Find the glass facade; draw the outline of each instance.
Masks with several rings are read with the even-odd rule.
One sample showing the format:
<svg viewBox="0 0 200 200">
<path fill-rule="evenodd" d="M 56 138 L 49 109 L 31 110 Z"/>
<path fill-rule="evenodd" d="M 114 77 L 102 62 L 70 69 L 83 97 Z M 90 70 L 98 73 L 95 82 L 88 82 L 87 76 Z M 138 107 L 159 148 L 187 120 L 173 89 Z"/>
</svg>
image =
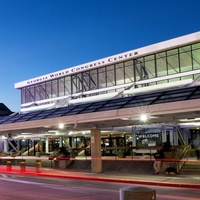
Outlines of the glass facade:
<svg viewBox="0 0 200 200">
<path fill-rule="evenodd" d="M 60 97 L 64 97 L 70 95 L 74 98 L 86 97 L 115 92 L 120 92 L 126 88 L 125 84 L 131 83 L 135 83 L 132 88 L 143 87 L 187 79 L 196 79 L 200 74 L 197 74 L 181 76 L 160 80 L 156 80 L 155 78 L 168 76 L 200 69 L 200 43 L 196 43 L 152 54 L 125 61 L 110 65 L 97 68 L 71 75 L 52 80 L 21 88 L 22 105 L 33 102 L 40 101 L 39 105 L 55 102 L 55 100 L 49 101 L 41 101 L 44 100 Z M 66 105 L 66 99 L 62 99 L 56 100 L 56 103 Z M 82 97 L 81 95 L 76 97 L 74 94 L 85 92 L 88 91 L 95 91 L 86 93 Z M 153 80 L 148 83 L 139 83 L 139 81 L 146 80 Z M 120 85 L 123 87 L 114 87 Z"/>
</svg>

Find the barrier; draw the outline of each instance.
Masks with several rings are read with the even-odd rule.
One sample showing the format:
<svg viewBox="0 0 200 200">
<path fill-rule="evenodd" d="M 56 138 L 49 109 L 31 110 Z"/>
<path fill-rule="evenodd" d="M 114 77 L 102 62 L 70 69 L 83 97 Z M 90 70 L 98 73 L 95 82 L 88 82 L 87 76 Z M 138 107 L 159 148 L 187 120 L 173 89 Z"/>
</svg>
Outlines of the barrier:
<svg viewBox="0 0 200 200">
<path fill-rule="evenodd" d="M 11 160 L 7 160 L 6 165 L 7 163 L 7 171 L 11 171 L 12 169 L 12 161 Z"/>
<path fill-rule="evenodd" d="M 55 159 L 57 160 L 54 160 L 54 164 L 55 168 L 57 168 L 66 169 L 68 165 L 73 161 L 71 159 L 70 161 L 70 156 L 60 156 Z"/>
<path fill-rule="evenodd" d="M 121 188 L 120 191 L 120 200 L 156 200 L 156 191 L 152 189 L 144 187 L 124 187 L 126 188 Z"/>
<path fill-rule="evenodd" d="M 20 163 L 20 168 L 21 172 L 25 172 L 26 170 L 26 160 L 21 160 Z"/>
<path fill-rule="evenodd" d="M 36 171 L 37 173 L 41 173 L 41 160 L 36 160 Z"/>
</svg>

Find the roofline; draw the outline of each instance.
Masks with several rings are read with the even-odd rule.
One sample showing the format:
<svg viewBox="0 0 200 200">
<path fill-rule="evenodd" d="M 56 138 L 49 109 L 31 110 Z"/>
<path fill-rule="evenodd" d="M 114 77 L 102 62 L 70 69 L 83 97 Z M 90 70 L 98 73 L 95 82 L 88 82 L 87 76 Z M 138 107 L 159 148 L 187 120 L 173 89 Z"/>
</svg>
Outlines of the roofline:
<svg viewBox="0 0 200 200">
<path fill-rule="evenodd" d="M 168 40 L 144 47 L 136 49 L 122 53 L 114 55 L 104 58 L 86 63 L 68 68 L 55 72 L 41 76 L 27 80 L 21 82 L 15 83 L 15 88 L 20 89 L 20 88 L 51 80 L 78 73 L 92 69 L 98 68 L 103 66 L 113 64 L 135 58 L 147 55 L 165 50 L 181 46 L 200 41 L 200 31 L 194 33 L 183 36 Z"/>
</svg>

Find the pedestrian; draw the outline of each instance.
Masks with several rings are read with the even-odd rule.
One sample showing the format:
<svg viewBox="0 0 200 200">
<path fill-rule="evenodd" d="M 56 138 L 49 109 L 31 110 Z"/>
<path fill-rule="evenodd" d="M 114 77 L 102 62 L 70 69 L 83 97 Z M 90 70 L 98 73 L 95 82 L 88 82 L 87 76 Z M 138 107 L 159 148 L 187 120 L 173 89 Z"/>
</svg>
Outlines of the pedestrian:
<svg viewBox="0 0 200 200">
<path fill-rule="evenodd" d="M 161 169 L 162 161 L 165 157 L 164 156 L 163 150 L 161 148 L 160 150 L 158 149 L 156 153 L 154 155 L 155 160 L 153 165 L 154 171 L 155 169 L 154 174 L 159 174 Z"/>
</svg>

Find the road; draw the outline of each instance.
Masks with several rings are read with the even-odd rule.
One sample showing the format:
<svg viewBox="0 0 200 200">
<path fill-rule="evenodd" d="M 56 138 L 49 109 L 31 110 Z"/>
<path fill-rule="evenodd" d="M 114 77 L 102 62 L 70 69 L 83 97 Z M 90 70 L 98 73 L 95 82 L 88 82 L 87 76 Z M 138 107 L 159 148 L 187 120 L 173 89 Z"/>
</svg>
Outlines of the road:
<svg viewBox="0 0 200 200">
<path fill-rule="evenodd" d="M 0 200 L 11 200 L 15 199 L 24 200 L 67 200 L 73 200 L 77 199 L 86 200 L 119 200 L 119 192 L 120 188 L 131 186 L 137 186 L 135 185 L 125 184 L 93 181 L 80 180 L 52 178 L 36 177 L 31 177 L 19 175 L 4 174 L 0 174 Z M 156 190 L 156 200 L 200 200 L 200 190 L 190 189 L 173 188 L 167 187 L 159 187 L 147 186 L 143 186 Z"/>
</svg>

